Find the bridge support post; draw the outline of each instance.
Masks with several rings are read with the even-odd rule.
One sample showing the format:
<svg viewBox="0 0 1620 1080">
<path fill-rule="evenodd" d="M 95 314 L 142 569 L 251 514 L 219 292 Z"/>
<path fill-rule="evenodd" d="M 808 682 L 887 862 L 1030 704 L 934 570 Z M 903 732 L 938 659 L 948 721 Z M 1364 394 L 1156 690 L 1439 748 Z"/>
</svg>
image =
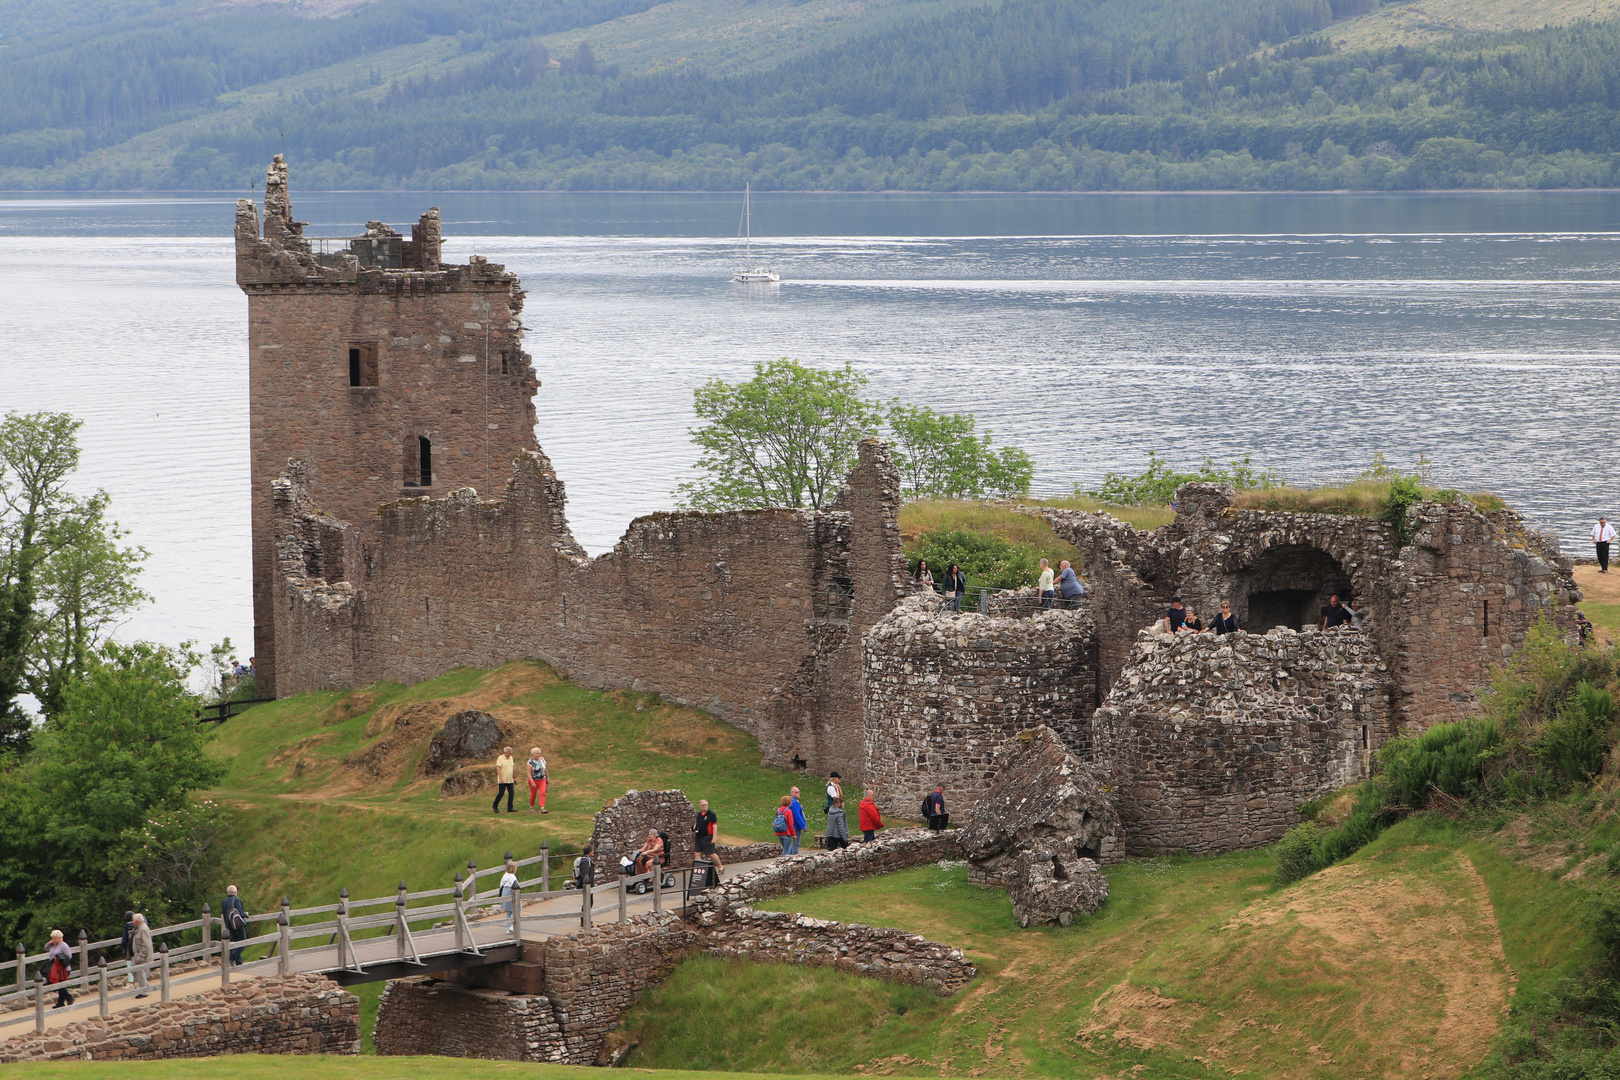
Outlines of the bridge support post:
<svg viewBox="0 0 1620 1080">
<path fill-rule="evenodd" d="M 80 993 L 87 992 L 90 984 L 89 961 L 89 937 L 86 931 L 81 929 L 79 936 L 79 977 L 78 981 Z"/>
<path fill-rule="evenodd" d="M 340 891 L 340 899 L 335 915 L 337 924 L 336 943 L 336 950 L 339 970 L 349 967 L 346 945 L 348 941 L 347 924 L 347 904 L 349 895 L 347 888 L 343 887 Z"/>
<path fill-rule="evenodd" d="M 290 922 L 287 912 L 289 907 L 286 896 L 283 900 L 283 909 L 278 918 L 278 930 L 279 934 L 278 949 L 278 974 L 284 976 L 290 973 Z"/>
<path fill-rule="evenodd" d="M 477 866 L 475 860 L 468 858 L 468 871 L 466 893 L 466 899 L 472 902 L 476 902 L 477 896 Z"/>
<path fill-rule="evenodd" d="M 592 926 L 592 902 L 591 895 L 593 887 L 589 880 L 581 882 L 581 891 L 583 899 L 581 924 L 583 929 L 589 931 Z"/>
<path fill-rule="evenodd" d="M 230 985 L 230 970 L 231 966 L 228 945 L 228 940 L 222 925 L 222 934 L 219 945 L 220 951 L 220 969 L 221 987 L 227 989 Z"/>
<path fill-rule="evenodd" d="M 35 981 L 35 1033 L 42 1033 L 45 1029 L 44 1008 L 45 982 L 44 977 L 36 974 Z"/>
<path fill-rule="evenodd" d="M 394 930 L 397 940 L 397 957 L 402 960 L 406 958 L 408 954 L 407 948 L 408 932 L 406 921 L 407 891 L 406 883 L 401 879 L 398 888 L 398 894 L 396 900 L 396 922 Z"/>
<path fill-rule="evenodd" d="M 27 984 L 26 969 L 26 948 L 20 944 L 16 948 L 15 981 L 18 990 L 23 989 Z"/>
<path fill-rule="evenodd" d="M 653 869 L 652 886 L 653 908 L 655 912 L 662 912 L 661 882 L 662 878 L 662 865 L 654 864 Z"/>
<path fill-rule="evenodd" d="M 464 928 L 466 924 L 463 891 L 460 881 L 460 874 L 457 873 L 457 882 L 453 896 L 453 900 L 455 907 L 455 940 L 457 952 L 464 951 L 466 947 Z"/>
<path fill-rule="evenodd" d="M 202 947 L 200 957 L 205 965 L 210 951 L 212 926 L 210 914 L 211 908 L 206 902 L 202 907 L 201 916 L 201 943 Z"/>
<path fill-rule="evenodd" d="M 542 841 L 541 850 L 541 889 L 542 895 L 549 891 L 549 845 L 548 841 Z"/>
<path fill-rule="evenodd" d="M 160 947 L 160 1003 L 169 1003 L 171 996 L 171 982 L 170 961 L 168 943 L 164 942 Z"/>
<path fill-rule="evenodd" d="M 109 1015 L 109 978 L 105 956 L 99 959 L 99 980 L 98 984 L 99 1006 L 99 1016 L 104 1019 Z"/>
<path fill-rule="evenodd" d="M 523 932 L 523 914 L 521 888 L 520 884 L 514 883 L 511 889 L 511 900 L 513 905 L 512 936 L 513 942 L 520 952 L 518 958 L 522 960 Z"/>
<path fill-rule="evenodd" d="M 628 878 L 622 873 L 618 880 L 618 920 L 621 924 L 627 920 L 628 888 L 627 882 Z"/>
</svg>

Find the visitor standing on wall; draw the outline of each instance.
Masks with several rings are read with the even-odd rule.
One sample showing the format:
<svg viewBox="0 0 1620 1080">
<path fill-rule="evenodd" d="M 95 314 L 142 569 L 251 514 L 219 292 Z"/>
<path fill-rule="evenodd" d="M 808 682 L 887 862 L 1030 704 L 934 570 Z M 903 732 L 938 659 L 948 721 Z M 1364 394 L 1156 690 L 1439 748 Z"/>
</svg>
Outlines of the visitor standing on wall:
<svg viewBox="0 0 1620 1080">
<path fill-rule="evenodd" d="M 1352 616 L 1347 608 L 1341 603 L 1339 595 L 1335 593 L 1330 596 L 1329 603 L 1322 609 L 1320 627 L 1323 630 L 1339 627 L 1352 622 Z"/>
<path fill-rule="evenodd" d="M 153 961 L 153 943 L 151 929 L 144 914 L 136 913 L 134 917 L 135 927 L 132 942 L 132 970 L 133 979 L 138 991 L 135 997 L 140 998 L 147 997 L 149 989 L 148 966 Z"/>
<path fill-rule="evenodd" d="M 1038 590 L 1041 598 L 1040 609 L 1046 610 L 1051 608 L 1055 596 L 1054 579 L 1054 573 L 1047 559 L 1043 558 L 1039 560 Z"/>
<path fill-rule="evenodd" d="M 796 786 L 790 789 L 791 801 L 791 807 L 794 829 L 791 854 L 798 853 L 800 844 L 800 840 L 807 827 L 807 819 L 802 808 L 800 788 Z"/>
<path fill-rule="evenodd" d="M 958 564 L 952 563 L 947 571 L 943 584 L 946 610 L 960 612 L 962 596 L 966 588 L 966 579 Z"/>
<path fill-rule="evenodd" d="M 1237 619 L 1231 609 L 1230 601 L 1222 601 L 1220 614 L 1215 621 L 1214 626 L 1215 632 L 1218 636 L 1236 632 L 1240 629 Z"/>
<path fill-rule="evenodd" d="M 1597 558 L 1600 568 L 1599 572 L 1606 574 L 1608 568 L 1610 549 L 1610 545 L 1615 539 L 1615 528 L 1607 522 L 1606 518 L 1600 517 L 1592 532 Z"/>
<path fill-rule="evenodd" d="M 1181 597 L 1174 596 L 1167 611 L 1164 623 L 1164 632 L 1172 635 L 1176 633 L 1184 623 L 1186 614 Z"/>
<path fill-rule="evenodd" d="M 1057 586 L 1065 607 L 1072 608 L 1078 607 L 1080 599 L 1084 596 L 1084 588 L 1068 560 L 1061 560 L 1059 566 Z"/>
<path fill-rule="evenodd" d="M 53 1009 L 73 1004 L 75 998 L 67 987 L 71 974 L 72 948 L 66 943 L 62 930 L 51 930 L 50 941 L 45 951 L 46 955 L 50 962 L 46 975 L 46 982 L 57 988 L 57 999 Z"/>
<path fill-rule="evenodd" d="M 849 833 L 844 805 L 844 800 L 841 796 L 835 799 L 828 811 L 828 820 L 825 845 L 828 850 L 835 850 L 849 846 Z"/>
<path fill-rule="evenodd" d="M 824 814 L 829 813 L 836 800 L 842 799 L 841 778 L 839 773 L 835 771 L 829 774 L 829 778 L 826 788 L 826 804 L 824 808 Z"/>
<path fill-rule="evenodd" d="M 245 940 L 248 935 L 247 913 L 235 885 L 229 885 L 221 910 L 221 917 L 224 928 L 233 942 Z M 235 948 L 230 951 L 230 964 L 241 965 L 243 949 Z"/>
<path fill-rule="evenodd" d="M 509 934 L 514 930 L 514 917 L 515 894 L 518 884 L 515 861 L 508 859 L 505 864 L 505 870 L 499 882 L 499 894 L 502 908 L 506 916 L 506 929 Z M 517 917 L 521 917 L 521 913 L 517 913 Z"/>
<path fill-rule="evenodd" d="M 1344 600 L 1343 605 L 1350 618 L 1350 625 L 1352 629 L 1362 629 L 1365 623 L 1366 611 L 1365 606 L 1357 607 L 1352 598 Z"/>
<path fill-rule="evenodd" d="M 1200 617 L 1190 608 L 1186 608 L 1182 630 L 1189 632 L 1201 632 L 1206 629 L 1205 625 Z"/>
<path fill-rule="evenodd" d="M 858 824 L 863 834 L 863 842 L 868 843 L 874 841 L 876 832 L 884 827 L 879 810 L 875 801 L 875 791 L 871 788 L 866 788 L 862 799 L 858 806 Z"/>
<path fill-rule="evenodd" d="M 773 820 L 773 827 L 784 856 L 793 854 L 796 837 L 793 809 L 793 799 L 789 796 L 782 796 Z"/>
<path fill-rule="evenodd" d="M 922 806 L 923 816 L 927 819 L 929 828 L 935 831 L 942 831 L 948 823 L 949 815 L 946 809 L 945 800 L 943 793 L 943 785 L 936 785 L 935 790 L 924 798 Z"/>
<path fill-rule="evenodd" d="M 539 812 L 544 814 L 550 812 L 545 808 L 548 780 L 547 763 L 539 747 L 532 747 L 530 757 L 527 763 L 528 770 L 530 807 L 531 813 L 535 812 L 537 799 Z"/>
<path fill-rule="evenodd" d="M 707 800 L 700 800 L 695 818 L 694 847 L 697 852 L 713 864 L 717 872 L 724 872 L 724 865 L 717 851 L 716 842 L 717 816 L 711 809 Z"/>
<path fill-rule="evenodd" d="M 495 813 L 499 813 L 502 794 L 506 796 L 508 813 L 514 813 L 515 786 L 514 773 L 515 764 L 512 754 L 512 748 L 508 745 L 497 758 L 495 763 L 497 774 L 498 789 L 492 808 Z"/>
<path fill-rule="evenodd" d="M 926 559 L 921 559 L 914 574 L 914 584 L 919 587 L 918 591 L 932 591 L 934 583 L 933 578 Z"/>
</svg>

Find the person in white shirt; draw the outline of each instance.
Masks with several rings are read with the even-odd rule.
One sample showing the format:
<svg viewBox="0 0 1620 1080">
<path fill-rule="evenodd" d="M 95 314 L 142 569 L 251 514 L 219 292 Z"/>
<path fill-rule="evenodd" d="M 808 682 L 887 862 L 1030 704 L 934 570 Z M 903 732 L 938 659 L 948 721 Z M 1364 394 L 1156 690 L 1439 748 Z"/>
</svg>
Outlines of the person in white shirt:
<svg viewBox="0 0 1620 1080">
<path fill-rule="evenodd" d="M 501 899 L 501 906 L 507 917 L 506 929 L 508 933 L 513 932 L 514 906 L 514 895 L 519 879 L 515 872 L 516 868 L 515 862 L 508 860 L 505 865 L 505 870 L 499 882 L 499 895 Z"/>
<path fill-rule="evenodd" d="M 1601 573 L 1606 574 L 1609 560 L 1610 544 L 1615 538 L 1615 528 L 1607 522 L 1606 518 L 1600 517 L 1597 524 L 1592 531 L 1592 536 Z"/>
<path fill-rule="evenodd" d="M 1038 588 L 1041 599 L 1040 606 L 1042 610 L 1050 609 L 1055 595 L 1054 584 L 1054 573 L 1047 559 L 1043 558 L 1039 561 L 1040 572 L 1038 582 Z"/>
</svg>

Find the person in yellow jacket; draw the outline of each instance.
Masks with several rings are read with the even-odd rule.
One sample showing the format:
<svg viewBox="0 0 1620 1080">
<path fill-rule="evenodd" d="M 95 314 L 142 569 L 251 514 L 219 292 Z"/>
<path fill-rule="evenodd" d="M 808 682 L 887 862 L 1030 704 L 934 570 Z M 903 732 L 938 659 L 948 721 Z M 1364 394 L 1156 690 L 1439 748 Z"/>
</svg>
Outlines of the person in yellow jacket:
<svg viewBox="0 0 1620 1080">
<path fill-rule="evenodd" d="M 514 795 L 515 787 L 514 772 L 515 764 L 512 747 L 507 746 L 497 758 L 495 764 L 497 773 L 498 789 L 492 808 L 495 813 L 499 813 L 501 800 L 503 793 L 507 801 L 507 812 L 514 813 Z"/>
</svg>

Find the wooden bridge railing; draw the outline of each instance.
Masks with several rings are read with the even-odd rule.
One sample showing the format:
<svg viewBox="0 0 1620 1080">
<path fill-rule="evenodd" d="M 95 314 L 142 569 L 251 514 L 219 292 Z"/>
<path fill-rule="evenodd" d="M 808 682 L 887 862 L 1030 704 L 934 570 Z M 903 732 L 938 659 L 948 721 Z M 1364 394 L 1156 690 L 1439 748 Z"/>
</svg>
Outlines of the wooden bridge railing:
<svg viewBox="0 0 1620 1080">
<path fill-rule="evenodd" d="M 618 922 L 627 920 L 630 887 L 649 881 L 655 911 L 663 906 L 662 868 L 576 891 L 569 876 L 563 888 L 551 889 L 551 859 L 549 843 L 542 843 L 541 855 L 514 861 L 520 878 L 511 898 L 516 916 L 507 940 L 478 939 L 474 932 L 475 908 L 485 901 L 501 899 L 498 881 L 505 868 L 493 871 L 496 887 L 478 891 L 479 870 L 472 858 L 450 887 L 411 892 L 403 880 L 393 895 L 354 901 L 343 888 L 337 903 L 293 908 L 286 896 L 275 911 L 248 916 L 249 937 L 233 942 L 223 921 L 204 904 L 200 918 L 152 929 L 155 955 L 147 965 L 136 965 L 128 956 L 109 962 L 104 955 L 91 963 L 91 953 L 122 945 L 120 937 L 91 941 L 82 930 L 77 947 L 77 971 L 63 984 L 46 984 L 47 953 L 29 955 L 19 944 L 15 959 L 0 965 L 0 987 L 9 983 L 12 989 L 0 994 L 0 1035 L 32 1018 L 35 1031 L 44 1031 L 45 997 L 63 985 L 85 998 L 59 1011 L 78 1012 L 94 1004 L 105 1018 L 111 1002 L 144 993 L 134 982 L 137 967 L 156 969 L 155 987 L 164 1003 L 171 999 L 174 964 L 218 959 L 221 986 L 229 986 L 232 975 L 229 953 L 243 950 L 244 962 L 258 968 L 249 977 L 269 976 L 268 961 L 275 958 L 275 975 L 302 971 L 344 973 L 361 976 L 381 962 L 375 955 L 363 962 L 357 944 L 391 936 L 398 942 L 390 960 L 422 964 L 428 959 L 467 953 L 478 955 L 494 945 L 522 944 L 524 926 L 561 919 L 588 928 L 602 915 L 617 913 Z M 579 906 L 540 915 L 522 915 L 522 903 L 579 895 Z M 539 874 L 524 881 L 521 870 L 538 865 Z M 125 979 L 123 990 L 110 992 L 113 979 Z M 260 949 L 264 954 L 250 962 L 244 953 Z M 607 904 L 595 903 L 605 893 L 614 894 Z M 272 927 L 254 935 L 253 927 Z M 316 954 L 330 950 L 330 959 Z"/>
</svg>

